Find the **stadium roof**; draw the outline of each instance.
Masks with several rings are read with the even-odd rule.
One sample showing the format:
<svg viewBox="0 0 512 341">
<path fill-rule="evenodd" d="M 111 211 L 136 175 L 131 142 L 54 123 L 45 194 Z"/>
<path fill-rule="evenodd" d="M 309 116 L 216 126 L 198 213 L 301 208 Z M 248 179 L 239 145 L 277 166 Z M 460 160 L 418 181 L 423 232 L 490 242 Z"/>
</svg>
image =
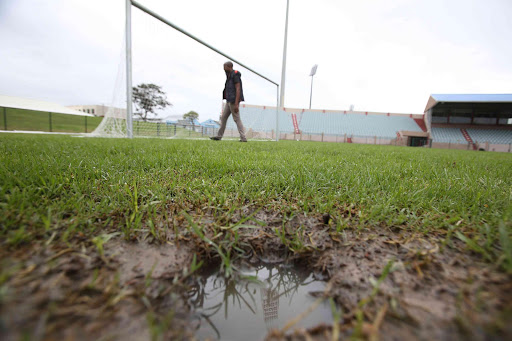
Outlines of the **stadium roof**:
<svg viewBox="0 0 512 341">
<path fill-rule="evenodd" d="M 219 123 L 214 120 L 210 119 L 207 120 L 201 123 L 202 126 L 215 127 L 220 127 Z"/>
<path fill-rule="evenodd" d="M 454 103 L 512 103 L 512 94 L 432 94 L 429 99 L 426 107 L 424 111 L 425 112 L 432 108 L 441 102 Z"/>
<path fill-rule="evenodd" d="M 439 102 L 443 101 L 444 102 L 512 102 L 512 94 L 431 94 L 432 97 Z"/>
<path fill-rule="evenodd" d="M 46 112 L 67 114 L 71 115 L 90 116 L 95 116 L 90 114 L 89 114 L 60 105 L 60 104 L 44 101 L 26 98 L 10 96 L 2 95 L 0 93 L 0 107 L 14 108 L 21 109 L 39 111 Z"/>
</svg>

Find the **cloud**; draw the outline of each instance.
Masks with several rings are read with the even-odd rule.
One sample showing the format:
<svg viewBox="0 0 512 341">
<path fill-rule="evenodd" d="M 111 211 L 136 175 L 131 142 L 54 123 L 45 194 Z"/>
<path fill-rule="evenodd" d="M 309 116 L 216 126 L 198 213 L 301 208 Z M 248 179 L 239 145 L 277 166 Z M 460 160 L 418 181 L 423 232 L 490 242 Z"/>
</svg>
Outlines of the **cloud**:
<svg viewBox="0 0 512 341">
<path fill-rule="evenodd" d="M 508 42 L 512 24 L 507 17 L 512 11 L 512 2 L 501 0 L 480 1 L 476 0 L 434 0 L 427 2 L 418 0 L 376 1 L 295 0 L 290 3 L 285 105 L 289 107 L 309 107 L 310 80 L 308 76 L 312 64 L 320 64 L 313 85 L 313 108 L 346 109 L 353 103 L 359 110 L 421 113 L 430 93 L 449 92 L 509 92 L 512 87 L 512 47 Z M 115 93 L 122 98 L 124 91 L 123 84 L 116 86 L 119 65 L 123 63 L 124 0 L 109 1 L 91 0 L 18 0 L 0 2 L 0 58 L 4 67 L 0 68 L 0 93 L 48 100 L 66 104 L 83 104 L 110 103 Z M 201 119 L 218 118 L 225 76 L 221 67 L 226 59 L 137 9 L 133 7 L 133 83 L 152 82 L 162 86 L 173 105 L 162 114 L 180 114 L 193 110 L 199 112 Z M 174 1 L 140 0 L 142 4 L 203 40 L 275 81 L 280 82 L 286 0 L 262 0 L 255 2 L 228 0 L 209 1 L 205 0 Z M 276 105 L 276 87 L 234 63 L 243 72 L 244 92 L 248 104 Z"/>
</svg>

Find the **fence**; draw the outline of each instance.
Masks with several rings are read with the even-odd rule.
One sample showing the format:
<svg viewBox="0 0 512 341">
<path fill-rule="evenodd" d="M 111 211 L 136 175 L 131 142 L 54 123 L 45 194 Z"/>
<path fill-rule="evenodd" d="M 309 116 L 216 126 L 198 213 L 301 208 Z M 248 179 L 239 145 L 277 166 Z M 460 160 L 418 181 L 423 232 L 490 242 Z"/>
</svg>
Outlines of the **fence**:
<svg viewBox="0 0 512 341">
<path fill-rule="evenodd" d="M 327 134 L 323 133 L 315 134 L 307 134 L 285 133 L 280 133 L 280 138 L 285 140 L 308 141 L 326 142 L 343 143 L 371 144 L 384 145 L 400 145 L 404 144 L 403 141 L 394 138 L 374 136 L 365 136 L 349 134 Z"/>
<path fill-rule="evenodd" d="M 58 132 L 85 133 L 90 132 L 95 129 L 102 119 L 101 117 L 93 117 L 46 112 L 34 111 L 22 109 L 2 107 L 0 109 L 2 113 L 1 129 L 8 131 L 20 130 L 35 131 Z"/>
<path fill-rule="evenodd" d="M 1 119 L 1 129 L 8 131 L 33 131 L 56 132 L 85 133 L 90 133 L 99 125 L 104 117 L 95 117 L 76 115 L 72 115 L 48 112 L 34 111 L 14 108 L 0 107 Z M 218 128 L 198 126 L 175 125 L 171 125 L 161 122 L 156 122 L 134 121 L 134 135 L 141 137 L 145 136 L 150 137 L 189 137 L 212 136 L 218 132 Z"/>
<path fill-rule="evenodd" d="M 184 138 L 196 138 L 213 136 L 217 134 L 219 128 L 208 127 L 197 125 L 185 125 L 173 123 L 154 122 L 134 121 L 133 124 L 133 134 L 137 137 L 154 137 L 169 138 L 173 137 Z"/>
</svg>

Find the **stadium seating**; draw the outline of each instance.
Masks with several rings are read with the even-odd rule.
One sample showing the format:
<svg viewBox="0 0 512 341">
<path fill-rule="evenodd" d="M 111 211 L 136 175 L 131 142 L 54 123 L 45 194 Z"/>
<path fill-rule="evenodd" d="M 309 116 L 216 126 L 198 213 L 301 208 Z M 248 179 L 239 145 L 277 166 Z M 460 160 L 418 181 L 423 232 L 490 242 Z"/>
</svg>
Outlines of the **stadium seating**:
<svg viewBox="0 0 512 341">
<path fill-rule="evenodd" d="M 305 111 L 300 124 L 300 130 L 307 134 L 319 134 L 323 133 L 329 135 L 342 135 L 346 134 L 349 136 L 374 136 L 388 138 L 396 138 L 397 131 L 416 131 L 421 132 L 421 129 L 412 118 L 405 116 L 366 115 L 356 114 L 344 114 L 343 112 L 327 113 L 309 112 Z"/>
<path fill-rule="evenodd" d="M 432 131 L 432 136 L 433 142 L 450 143 L 455 143 L 464 144 L 468 143 L 462 134 L 460 128 L 432 128 L 431 133 Z"/>
<path fill-rule="evenodd" d="M 398 131 L 422 131 L 416 122 L 408 116 L 360 114 L 353 114 L 341 112 L 330 112 L 324 113 L 315 111 L 296 112 L 289 110 L 278 110 L 279 120 L 279 129 L 281 133 L 293 133 L 294 129 L 291 114 L 296 113 L 299 128 L 303 134 L 321 135 L 319 134 L 355 137 L 375 137 L 394 139 Z M 271 107 L 242 107 L 240 109 L 242 121 L 245 127 L 254 131 L 268 133 L 276 129 L 275 109 Z M 480 143 L 508 144 L 512 143 L 512 131 L 508 130 L 478 129 L 466 129 L 473 142 Z M 433 142 L 464 144 L 468 143 L 459 128 L 432 128 L 432 134 Z M 227 124 L 227 129 L 236 130 L 236 126 L 231 116 Z M 456 119 L 462 122 L 461 117 Z"/>
<path fill-rule="evenodd" d="M 246 129 L 252 129 L 253 131 L 269 133 L 276 128 L 276 120 L 275 116 L 276 112 L 275 108 L 266 108 L 266 109 L 255 107 L 241 107 L 240 112 L 242 121 Z M 290 115 L 282 110 L 279 110 L 279 130 L 283 133 L 294 133 L 293 124 Z M 227 123 L 227 129 L 236 130 L 236 125 L 231 115 Z"/>
<path fill-rule="evenodd" d="M 469 128 L 471 129 L 466 129 L 468 133 L 472 139 L 475 143 L 483 143 L 487 142 L 495 144 L 508 144 L 512 143 L 512 130 L 477 129 Z"/>
<path fill-rule="evenodd" d="M 283 133 L 293 133 L 294 129 L 291 114 L 296 113 L 299 125 L 299 129 L 305 134 L 343 135 L 352 136 L 371 137 L 375 136 L 385 138 L 396 138 L 396 133 L 400 131 L 422 131 L 416 122 L 408 116 L 365 115 L 363 114 L 346 114 L 343 112 L 330 112 L 326 113 L 309 111 L 301 112 L 288 111 L 279 110 L 279 130 Z M 247 107 L 240 107 L 242 121 L 246 129 L 251 129 L 255 131 L 268 132 L 275 130 L 275 108 Z M 234 121 L 230 118 L 227 125 L 227 129 L 237 129 Z"/>
</svg>

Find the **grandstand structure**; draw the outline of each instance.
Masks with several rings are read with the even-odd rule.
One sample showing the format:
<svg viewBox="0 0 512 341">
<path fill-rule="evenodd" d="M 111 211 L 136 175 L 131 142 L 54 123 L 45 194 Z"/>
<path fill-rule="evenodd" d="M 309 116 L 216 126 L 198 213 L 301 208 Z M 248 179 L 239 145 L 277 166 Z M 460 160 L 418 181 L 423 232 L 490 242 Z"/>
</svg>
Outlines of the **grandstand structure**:
<svg viewBox="0 0 512 341">
<path fill-rule="evenodd" d="M 512 152 L 512 94 L 432 94 L 429 98 L 425 110 L 425 122 L 430 138 L 430 147 L 439 148 L 464 149 L 508 152 Z"/>
<path fill-rule="evenodd" d="M 279 132 L 279 139 L 310 141 L 400 145 L 405 146 L 418 146 L 442 148 L 512 152 L 512 94 L 494 95 L 483 94 L 473 95 L 433 94 L 429 98 L 424 114 L 398 114 L 383 112 L 373 112 L 299 109 L 293 108 L 278 108 Z M 241 116 L 248 138 L 276 139 L 274 125 L 276 107 L 271 107 L 242 104 L 240 110 Z M 235 122 L 230 118 L 227 125 L 227 136 L 238 136 Z"/>
<path fill-rule="evenodd" d="M 422 115 L 414 114 L 401 114 L 382 112 L 374 112 L 323 110 L 300 109 L 294 108 L 279 108 L 278 112 L 279 128 L 279 139 L 311 141 L 357 143 L 376 144 L 411 145 L 423 145 L 427 143 L 429 137 Z M 274 121 L 276 109 L 273 107 L 242 104 L 240 110 L 242 121 L 245 125 L 247 138 L 260 138 L 275 139 Z M 237 135 L 235 122 L 230 118 L 227 125 L 228 134 Z"/>
</svg>

